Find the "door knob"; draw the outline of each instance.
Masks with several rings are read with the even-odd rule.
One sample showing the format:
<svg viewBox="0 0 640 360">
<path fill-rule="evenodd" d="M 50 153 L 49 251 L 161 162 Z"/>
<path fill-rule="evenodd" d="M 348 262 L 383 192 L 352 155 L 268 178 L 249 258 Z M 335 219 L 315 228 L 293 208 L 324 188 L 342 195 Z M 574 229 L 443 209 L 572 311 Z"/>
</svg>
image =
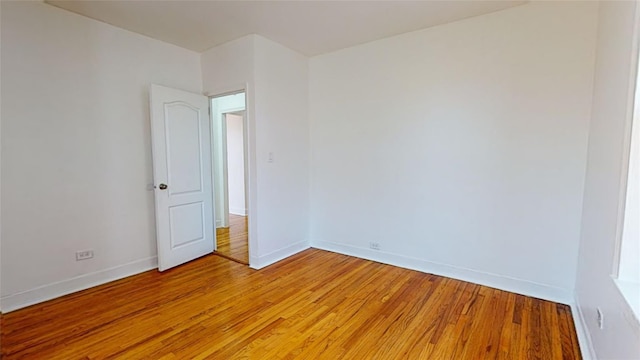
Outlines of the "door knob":
<svg viewBox="0 0 640 360">
<path fill-rule="evenodd" d="M 163 183 L 160 183 L 162 184 L 158 184 L 160 185 L 158 186 L 160 190 L 164 190 L 168 188 L 168 185 L 167 185 Z"/>
</svg>

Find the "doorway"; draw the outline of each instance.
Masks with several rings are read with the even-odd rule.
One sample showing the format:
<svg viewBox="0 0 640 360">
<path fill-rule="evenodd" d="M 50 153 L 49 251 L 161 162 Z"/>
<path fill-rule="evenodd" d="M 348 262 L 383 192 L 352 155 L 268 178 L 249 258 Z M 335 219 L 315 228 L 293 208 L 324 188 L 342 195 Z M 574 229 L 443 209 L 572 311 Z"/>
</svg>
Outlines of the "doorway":
<svg viewBox="0 0 640 360">
<path fill-rule="evenodd" d="M 248 230 L 248 216 L 249 212 L 247 195 L 248 175 L 246 105 L 244 92 L 235 93 L 211 98 L 211 107 L 213 142 L 213 161 L 214 207 L 216 234 L 216 254 L 237 262 L 248 265 L 249 261 Z"/>
</svg>

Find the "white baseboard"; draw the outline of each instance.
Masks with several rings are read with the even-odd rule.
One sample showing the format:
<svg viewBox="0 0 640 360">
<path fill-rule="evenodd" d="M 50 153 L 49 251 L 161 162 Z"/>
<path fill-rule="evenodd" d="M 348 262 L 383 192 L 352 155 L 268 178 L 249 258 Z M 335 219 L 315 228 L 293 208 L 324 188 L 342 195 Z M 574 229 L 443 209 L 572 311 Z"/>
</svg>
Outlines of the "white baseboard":
<svg viewBox="0 0 640 360">
<path fill-rule="evenodd" d="M 22 308 L 86 289 L 153 269 L 157 267 L 157 258 L 156 256 L 139 260 L 107 269 L 85 274 L 75 277 L 14 294 L 7 295 L 0 298 L 1 309 L 2 313 L 10 312 Z"/>
<path fill-rule="evenodd" d="M 590 334 L 586 325 L 585 317 L 579 302 L 577 294 L 574 294 L 575 299 L 573 304 L 571 304 L 572 315 L 577 334 L 579 344 L 583 360 L 594 360 L 597 358 L 595 354 L 595 350 L 592 343 Z"/>
<path fill-rule="evenodd" d="M 260 269 L 275 263 L 297 253 L 305 250 L 310 248 L 309 243 L 305 241 L 301 241 L 293 244 L 284 248 L 277 250 L 265 255 L 258 257 L 250 257 L 250 267 L 254 269 Z"/>
<path fill-rule="evenodd" d="M 247 211 L 246 209 L 236 208 L 230 208 L 229 211 L 229 213 L 234 215 L 245 216 L 247 215 Z"/>
<path fill-rule="evenodd" d="M 391 253 L 324 241 L 311 241 L 311 247 L 366 259 L 400 267 L 447 277 L 478 284 L 502 290 L 564 304 L 573 304 L 573 297 L 571 291 L 556 287 L 524 280 L 450 265 L 442 264 Z"/>
</svg>

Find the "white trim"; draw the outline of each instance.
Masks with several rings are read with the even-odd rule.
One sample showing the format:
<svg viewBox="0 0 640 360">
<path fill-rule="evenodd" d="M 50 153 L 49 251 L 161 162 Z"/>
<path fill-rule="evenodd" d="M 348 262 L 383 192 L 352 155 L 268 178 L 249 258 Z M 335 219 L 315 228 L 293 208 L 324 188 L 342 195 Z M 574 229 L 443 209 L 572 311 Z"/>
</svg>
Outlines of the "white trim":
<svg viewBox="0 0 640 360">
<path fill-rule="evenodd" d="M 228 153 L 227 140 L 228 136 L 227 127 L 227 120 L 226 116 L 229 114 L 234 114 L 240 111 L 245 112 L 242 116 L 242 123 L 243 127 L 242 131 L 243 143 L 243 157 L 244 161 L 243 166 L 243 173 L 245 186 L 243 190 L 245 198 L 245 205 L 247 202 L 247 187 L 248 165 L 246 153 L 247 153 L 247 148 L 246 143 L 247 139 L 246 106 L 246 93 L 242 92 L 237 93 L 245 93 L 245 106 L 227 109 L 221 113 L 223 117 L 222 121 L 223 129 L 222 140 L 223 138 L 223 178 L 227 180 L 224 183 L 226 197 L 224 196 L 226 216 L 229 214 L 244 216 L 248 216 L 247 209 L 233 208 L 229 207 L 229 194 Z M 226 220 L 227 224 L 230 224 L 228 217 Z M 216 96 L 211 99 L 217 98 Z"/>
<path fill-rule="evenodd" d="M 236 107 L 232 108 L 228 108 L 221 112 L 222 115 L 232 114 L 233 115 L 237 115 L 238 112 L 246 111 L 246 92 L 245 95 L 245 106 Z M 209 99 L 216 99 L 222 97 L 229 96 L 231 95 L 223 95 L 219 96 L 212 97 Z M 239 94 L 244 93 L 243 91 L 238 93 Z"/>
<path fill-rule="evenodd" d="M 250 257 L 250 267 L 254 269 L 260 269 L 273 264 L 277 262 L 309 248 L 310 248 L 309 243 L 305 241 L 300 241 L 284 248 L 277 250 L 265 255 L 257 257 Z"/>
<path fill-rule="evenodd" d="M 591 338 L 588 330 L 583 312 L 581 307 L 579 304 L 577 293 L 575 296 L 574 302 L 571 306 L 572 314 L 580 348 L 582 357 L 585 360 L 593 360 L 597 359 Z"/>
<path fill-rule="evenodd" d="M 73 293 L 120 279 L 146 271 L 157 268 L 157 256 L 147 258 L 114 267 L 113 267 L 45 285 L 32 289 L 2 297 L 0 301 L 2 305 L 2 312 L 5 313 Z"/>
<path fill-rule="evenodd" d="M 520 279 L 444 264 L 437 263 L 382 251 L 366 249 L 343 244 L 321 241 L 312 241 L 311 247 L 357 257 L 383 263 L 400 267 L 474 283 L 502 290 L 564 304 L 573 304 L 573 297 L 571 292 L 561 288 Z"/>
<path fill-rule="evenodd" d="M 635 11 L 634 30 L 633 34 L 629 76 L 631 80 L 628 85 L 627 96 L 627 107 L 626 111 L 623 144 L 622 164 L 620 174 L 617 215 L 614 258 L 612 264 L 613 268 L 611 274 L 615 278 L 619 277 L 619 273 L 622 245 L 622 236 L 624 225 L 624 215 L 626 207 L 626 195 L 628 187 L 628 179 L 630 163 L 630 158 L 632 138 L 632 129 L 634 120 L 636 110 L 635 106 L 640 96 L 638 92 L 638 75 L 640 44 L 640 6 L 634 1 Z"/>
<path fill-rule="evenodd" d="M 229 211 L 229 213 L 234 215 L 245 216 L 247 215 L 247 211 L 246 209 L 234 208 L 230 208 Z"/>
</svg>

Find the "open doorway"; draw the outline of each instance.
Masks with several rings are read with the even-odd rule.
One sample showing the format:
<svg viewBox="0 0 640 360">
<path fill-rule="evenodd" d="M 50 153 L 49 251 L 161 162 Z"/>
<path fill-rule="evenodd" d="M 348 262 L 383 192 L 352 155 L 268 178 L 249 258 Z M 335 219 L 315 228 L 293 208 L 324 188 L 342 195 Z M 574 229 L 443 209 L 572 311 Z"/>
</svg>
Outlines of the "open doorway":
<svg viewBox="0 0 640 360">
<path fill-rule="evenodd" d="M 248 245 L 248 216 L 249 212 L 247 197 L 248 172 L 247 153 L 247 131 L 245 92 L 231 94 L 211 98 L 211 108 L 213 135 L 213 158 L 214 208 L 216 232 L 216 254 L 241 263 L 248 265 L 249 256 Z"/>
</svg>

